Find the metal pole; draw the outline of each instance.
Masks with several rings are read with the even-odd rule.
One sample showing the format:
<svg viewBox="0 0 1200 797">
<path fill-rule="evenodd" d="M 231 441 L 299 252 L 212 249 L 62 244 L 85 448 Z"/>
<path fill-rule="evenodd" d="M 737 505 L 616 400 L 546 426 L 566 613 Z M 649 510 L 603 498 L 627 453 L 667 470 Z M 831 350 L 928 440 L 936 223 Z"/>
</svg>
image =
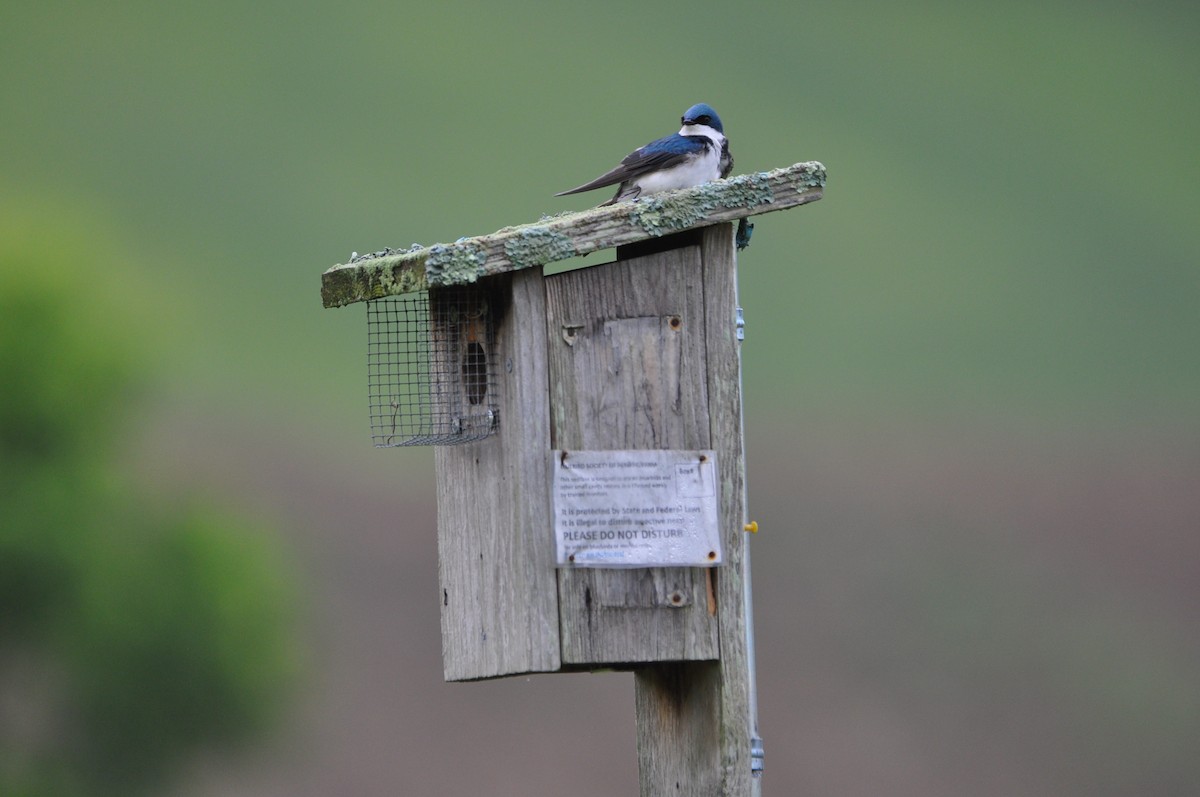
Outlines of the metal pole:
<svg viewBox="0 0 1200 797">
<path fill-rule="evenodd" d="M 765 752 L 758 728 L 758 714 L 755 639 L 753 613 L 749 519 L 746 480 L 742 479 L 744 532 L 742 566 L 743 602 L 746 651 L 749 717 L 749 732 L 751 743 L 751 797 L 760 797 Z M 744 402 L 740 347 L 744 339 L 744 310 L 737 306 L 737 338 L 739 347 L 738 370 L 739 414 L 740 439 L 743 447 L 743 463 L 745 460 L 745 441 Z"/>
</svg>

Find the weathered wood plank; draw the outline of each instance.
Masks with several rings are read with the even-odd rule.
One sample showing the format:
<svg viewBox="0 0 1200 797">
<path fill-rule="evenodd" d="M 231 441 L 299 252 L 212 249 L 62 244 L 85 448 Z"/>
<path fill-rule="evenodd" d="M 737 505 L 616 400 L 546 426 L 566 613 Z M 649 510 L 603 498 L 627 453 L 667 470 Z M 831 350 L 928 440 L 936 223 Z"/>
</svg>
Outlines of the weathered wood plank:
<svg viewBox="0 0 1200 797">
<path fill-rule="evenodd" d="M 609 206 L 544 218 L 535 223 L 505 228 L 494 233 L 379 257 L 368 257 L 332 267 L 322 274 L 322 300 L 326 308 L 439 286 L 472 283 L 485 276 L 530 268 L 580 255 L 717 223 L 794 207 L 821 199 L 826 177 L 824 165 L 808 161 L 785 168 L 739 176 Z"/>
<path fill-rule="evenodd" d="M 705 322 L 699 247 L 692 246 L 641 258 L 546 277 L 552 449 L 705 449 L 710 444 L 705 367 Z M 591 665 L 717 658 L 717 620 L 709 611 L 707 571 L 701 568 L 645 568 L 625 570 L 559 569 L 559 589 L 563 664 Z"/>
<path fill-rule="evenodd" d="M 659 797 L 663 795 L 692 795 L 717 796 L 737 793 L 723 791 L 724 771 L 722 767 L 721 676 L 719 662 L 671 662 L 646 666 L 635 670 L 635 704 L 640 794 L 644 797 Z"/>
<path fill-rule="evenodd" d="M 751 735 L 757 731 L 750 727 L 751 676 L 747 644 L 744 582 L 748 566 L 747 553 L 745 468 L 742 405 L 740 344 L 736 337 L 736 309 L 738 305 L 737 267 L 732 225 L 718 225 L 705 230 L 702 246 L 706 310 L 713 322 L 707 328 L 706 344 L 709 354 L 708 384 L 711 404 L 710 426 L 719 467 L 718 473 L 722 524 L 727 565 L 719 571 L 717 581 L 721 654 L 721 722 L 723 789 L 721 793 L 730 797 L 751 794 Z"/>
<path fill-rule="evenodd" d="M 474 444 L 435 448 L 438 502 L 438 539 L 444 674 L 446 680 L 465 680 L 561 669 L 553 533 L 550 520 L 549 411 L 546 348 L 541 323 L 530 323 L 545 316 L 545 299 L 540 270 L 531 270 L 493 281 L 497 284 L 488 291 L 501 318 L 496 334 L 500 389 L 500 428 L 496 434 Z"/>
<path fill-rule="evenodd" d="M 736 266 L 731 225 L 725 224 L 705 228 L 701 244 L 702 276 L 706 318 L 705 333 L 709 430 L 717 460 L 725 565 L 715 571 L 721 660 L 715 664 L 695 662 L 651 665 L 634 670 L 641 791 L 642 795 L 697 794 L 747 797 L 756 783 L 751 774 L 751 678 L 747 647 L 744 592 L 745 542 L 744 458 L 741 423 L 740 356 L 735 327 L 737 300 Z"/>
</svg>

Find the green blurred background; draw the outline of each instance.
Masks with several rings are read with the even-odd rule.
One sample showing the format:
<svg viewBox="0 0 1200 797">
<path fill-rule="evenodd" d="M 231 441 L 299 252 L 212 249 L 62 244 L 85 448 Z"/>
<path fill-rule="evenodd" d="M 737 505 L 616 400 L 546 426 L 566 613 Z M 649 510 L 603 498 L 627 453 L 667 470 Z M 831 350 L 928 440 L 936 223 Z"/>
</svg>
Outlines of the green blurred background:
<svg viewBox="0 0 1200 797">
<path fill-rule="evenodd" d="M 430 452 L 372 450 L 367 442 L 364 310 L 321 310 L 319 272 L 357 252 L 452 240 L 608 198 L 551 196 L 607 169 L 632 148 L 673 130 L 684 107 L 703 100 L 720 110 L 741 173 L 820 159 L 830 172 L 823 202 L 758 219 L 753 245 L 740 258 L 751 514 L 764 529 L 753 541 L 766 789 L 777 794 L 1191 794 L 1200 780 L 1200 366 L 1200 157 L 1200 7 L 1193 3 L 603 3 L 89 4 L 15 1 L 0 6 L 0 360 L 4 492 L 0 506 L 0 788 L 23 794 L 155 793 L 201 795 L 633 793 L 632 683 L 627 675 L 561 676 L 470 685 L 441 684 Z"/>
</svg>

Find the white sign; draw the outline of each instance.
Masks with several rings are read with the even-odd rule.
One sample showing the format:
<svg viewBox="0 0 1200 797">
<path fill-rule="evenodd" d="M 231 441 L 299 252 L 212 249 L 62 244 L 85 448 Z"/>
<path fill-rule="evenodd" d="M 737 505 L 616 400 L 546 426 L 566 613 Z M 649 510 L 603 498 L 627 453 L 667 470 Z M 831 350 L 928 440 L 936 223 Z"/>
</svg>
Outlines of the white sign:
<svg viewBox="0 0 1200 797">
<path fill-rule="evenodd" d="M 603 567 L 709 566 L 723 562 L 720 538 L 715 454 L 711 451 L 624 450 L 620 451 L 553 451 L 553 492 L 558 566 Z"/>
</svg>

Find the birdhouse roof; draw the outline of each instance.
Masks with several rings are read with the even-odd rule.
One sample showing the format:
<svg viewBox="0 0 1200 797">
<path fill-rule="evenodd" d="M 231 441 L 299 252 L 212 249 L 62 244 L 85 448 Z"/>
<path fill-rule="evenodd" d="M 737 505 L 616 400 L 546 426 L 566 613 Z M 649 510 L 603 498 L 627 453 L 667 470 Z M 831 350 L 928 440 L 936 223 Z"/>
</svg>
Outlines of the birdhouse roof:
<svg viewBox="0 0 1200 797">
<path fill-rule="evenodd" d="M 528 268 L 657 237 L 806 204 L 821 199 L 826 176 L 823 164 L 813 161 L 765 172 L 741 175 L 696 186 L 596 208 L 544 217 L 536 222 L 504 228 L 493 233 L 445 243 L 353 257 L 350 262 L 331 267 L 322 274 L 322 299 L 325 307 L 333 307 L 436 287 L 473 283 L 485 277 Z"/>
</svg>

